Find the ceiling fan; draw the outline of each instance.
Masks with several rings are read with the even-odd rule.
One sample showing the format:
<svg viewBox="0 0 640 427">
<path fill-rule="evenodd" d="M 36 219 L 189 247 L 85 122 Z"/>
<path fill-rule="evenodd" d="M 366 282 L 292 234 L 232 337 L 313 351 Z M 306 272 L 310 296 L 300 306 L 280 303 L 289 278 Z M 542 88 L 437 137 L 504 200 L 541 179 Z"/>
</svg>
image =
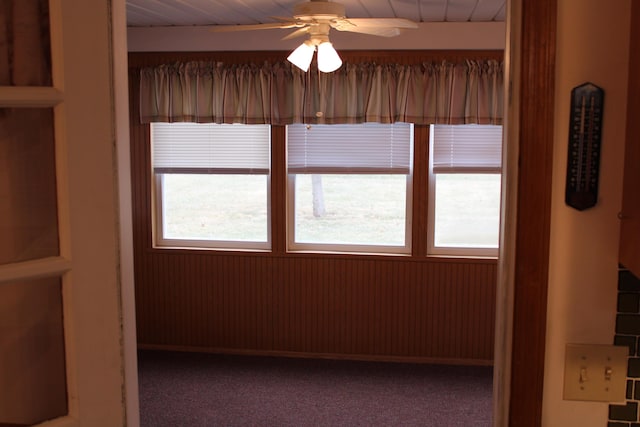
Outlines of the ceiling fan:
<svg viewBox="0 0 640 427">
<path fill-rule="evenodd" d="M 292 17 L 273 17 L 281 22 L 244 25 L 231 25 L 215 26 L 210 29 L 215 32 L 297 28 L 297 29 L 282 39 L 289 39 L 305 35 L 309 38 L 292 52 L 287 59 L 295 65 L 306 72 L 309 68 L 314 52 L 318 50 L 318 69 L 323 72 L 331 72 L 336 70 L 342 65 L 342 61 L 329 40 L 329 32 L 331 28 L 341 31 L 352 32 L 387 37 L 398 36 L 402 28 L 417 28 L 417 24 L 411 20 L 400 18 L 346 18 L 344 5 L 324 0 L 310 0 L 310 1 L 294 5 Z"/>
</svg>

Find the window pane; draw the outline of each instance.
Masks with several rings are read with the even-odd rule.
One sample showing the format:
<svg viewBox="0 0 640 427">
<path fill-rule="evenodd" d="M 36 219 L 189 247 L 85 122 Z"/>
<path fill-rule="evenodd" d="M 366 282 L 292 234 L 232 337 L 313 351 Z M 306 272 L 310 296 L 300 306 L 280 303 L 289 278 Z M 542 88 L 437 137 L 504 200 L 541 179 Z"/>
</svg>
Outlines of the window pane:
<svg viewBox="0 0 640 427">
<path fill-rule="evenodd" d="M 2 385 L 0 389 L 0 425 L 31 425 L 67 414 L 67 399 L 61 282 L 58 277 L 0 284 L 0 347 L 2 351 L 0 358 L 0 377 Z"/>
<path fill-rule="evenodd" d="M 408 123 L 383 124 L 379 123 L 363 123 L 359 124 L 306 125 L 296 124 L 287 126 L 287 160 L 289 173 L 370 173 L 409 174 L 411 169 L 413 125 Z"/>
<path fill-rule="evenodd" d="M 457 173 L 461 172 L 472 173 L 499 173 L 501 169 L 502 145 L 502 125 L 484 125 L 468 124 L 466 125 L 431 125 L 432 133 L 431 137 L 432 143 L 432 168 L 435 173 Z"/>
<path fill-rule="evenodd" d="M 53 113 L 51 109 L 0 109 L 0 233 L 2 244 L 0 244 L 0 264 L 5 264 L 59 255 L 57 212 L 57 202 Z"/>
<path fill-rule="evenodd" d="M 390 245 L 403 246 L 405 242 L 407 175 L 335 175 L 331 174 L 317 175 L 301 174 L 295 176 L 295 243 L 306 243 L 373 245 Z"/>
<path fill-rule="evenodd" d="M 52 86 L 48 0 L 1 0 L 0 5 L 0 86 Z"/>
<path fill-rule="evenodd" d="M 152 123 L 153 156 L 152 160 L 154 171 L 158 173 L 231 173 L 244 174 L 267 173 L 270 167 L 270 125 L 261 125 L 194 123 Z"/>
<path fill-rule="evenodd" d="M 163 225 L 165 239 L 235 241 L 258 242 L 268 242 L 268 201 L 267 197 L 268 181 L 267 175 L 210 175 L 188 174 L 165 174 L 162 179 Z"/>
<path fill-rule="evenodd" d="M 434 242 L 436 247 L 493 248 L 498 248 L 499 238 L 500 195 L 501 178 L 499 174 L 436 174 L 435 217 L 435 230 Z"/>
</svg>

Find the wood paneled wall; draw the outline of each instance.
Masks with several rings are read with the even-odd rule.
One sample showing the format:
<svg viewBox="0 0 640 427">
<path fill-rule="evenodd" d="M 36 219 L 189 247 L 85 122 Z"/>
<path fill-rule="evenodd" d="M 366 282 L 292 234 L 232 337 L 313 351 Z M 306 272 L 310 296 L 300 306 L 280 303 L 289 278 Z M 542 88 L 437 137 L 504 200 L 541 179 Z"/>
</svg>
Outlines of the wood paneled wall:
<svg viewBox="0 0 640 427">
<path fill-rule="evenodd" d="M 270 253 L 173 250 L 152 248 L 151 219 L 151 182 L 148 127 L 139 124 L 137 66 L 154 60 L 150 54 L 130 54 L 131 141 L 133 194 L 134 243 L 138 342 L 143 347 L 183 349 L 237 353 L 272 354 L 384 360 L 403 360 L 479 364 L 490 364 L 493 360 L 496 274 L 496 260 L 429 258 L 423 256 L 390 256 L 323 254 L 291 254 L 279 249 L 285 242 L 274 234 L 274 251 Z M 275 190 L 271 202 L 284 206 L 284 194 Z M 413 216 L 424 215 L 425 206 L 416 203 Z M 426 177 L 414 177 L 422 186 L 426 186 Z M 276 221 L 273 232 L 285 226 Z M 284 177 L 273 176 L 273 181 L 283 181 Z M 424 243 L 419 241 L 417 246 L 420 253 Z M 417 227 L 414 236 L 425 230 Z"/>
<path fill-rule="evenodd" d="M 495 266 L 486 263 L 442 262 L 435 263 L 380 259 L 300 256 L 272 257 L 268 256 L 191 254 L 162 251 L 143 254 L 144 262 L 137 264 L 138 337 L 142 344 L 200 348 L 219 351 L 296 352 L 307 354 L 432 359 L 451 361 L 490 362 L 493 352 L 493 329 Z"/>
</svg>

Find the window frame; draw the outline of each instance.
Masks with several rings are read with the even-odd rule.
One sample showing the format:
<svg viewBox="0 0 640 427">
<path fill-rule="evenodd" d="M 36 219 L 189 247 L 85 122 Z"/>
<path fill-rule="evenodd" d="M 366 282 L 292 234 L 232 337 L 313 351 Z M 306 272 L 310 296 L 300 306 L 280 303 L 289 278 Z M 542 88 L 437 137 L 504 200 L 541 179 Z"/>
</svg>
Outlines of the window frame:
<svg viewBox="0 0 640 427">
<path fill-rule="evenodd" d="M 427 257 L 445 257 L 468 258 L 486 258 L 497 259 L 499 255 L 500 238 L 498 244 L 495 248 L 466 246 L 435 246 L 435 239 L 436 215 L 436 174 L 433 167 L 434 157 L 434 125 L 429 125 L 429 144 L 428 169 L 427 173 L 428 177 L 427 191 L 428 189 L 427 206 Z M 466 174 L 496 174 L 496 172 L 488 171 L 470 171 L 466 172 L 459 172 Z M 502 182 L 503 176 L 503 172 L 498 173 Z"/>
<path fill-rule="evenodd" d="M 228 250 L 239 251 L 270 252 L 272 248 L 272 160 L 271 124 L 268 130 L 268 146 L 269 166 L 268 173 L 262 174 L 266 179 L 266 241 L 250 241 L 211 239 L 177 239 L 164 237 L 164 218 L 163 185 L 164 176 L 168 173 L 155 172 L 153 165 L 153 123 L 150 127 L 151 163 L 150 171 L 152 187 L 151 191 L 152 205 L 152 248 L 157 249 L 178 249 L 201 250 Z M 204 173 L 195 175 L 225 175 L 225 173 Z M 235 175 L 243 175 L 240 173 L 231 173 Z"/>
<path fill-rule="evenodd" d="M 304 173 L 291 173 L 288 169 L 288 162 L 285 158 L 286 192 L 286 213 L 285 217 L 286 239 L 286 251 L 290 253 L 323 253 L 346 254 L 365 254 L 391 256 L 412 256 L 413 203 L 414 191 L 413 193 L 414 166 L 415 124 L 410 123 L 409 160 L 408 172 L 404 174 L 406 178 L 405 191 L 405 212 L 404 245 L 380 245 L 358 244 L 295 242 L 295 229 L 296 225 L 295 210 L 296 203 L 295 192 L 296 176 Z M 352 172 L 339 173 L 343 175 L 372 175 L 372 173 Z M 288 126 L 285 126 L 285 152 L 288 153 L 288 139 L 287 134 Z M 329 173 L 316 172 L 321 175 L 328 175 Z"/>
<path fill-rule="evenodd" d="M 266 175 L 267 223 L 267 238 L 266 242 L 193 239 L 176 239 L 163 237 L 162 184 L 163 174 L 154 172 L 153 165 L 150 169 L 151 181 L 151 204 L 153 213 L 151 221 L 152 249 L 175 249 L 262 252 L 274 253 L 329 254 L 366 255 L 459 258 L 478 258 L 497 259 L 500 242 L 496 248 L 453 247 L 435 246 L 435 174 L 432 165 L 433 160 L 432 151 L 432 125 L 427 126 L 421 133 L 426 131 L 429 138 L 417 136 L 419 126 L 412 125 L 410 151 L 410 167 L 406 177 L 404 245 L 383 245 L 295 242 L 295 173 L 289 173 L 287 163 L 287 125 L 284 126 L 283 150 L 273 145 L 281 143 L 278 136 L 274 141 L 274 127 L 270 124 L 269 147 L 269 169 Z M 419 177 L 416 173 L 416 152 L 421 141 L 427 142 L 428 148 L 419 158 L 427 157 L 426 166 L 420 165 Z M 274 196 L 274 184 L 281 186 L 285 194 Z M 284 200 L 283 206 L 272 206 L 272 200 L 275 196 L 277 200 Z M 278 230 L 277 243 L 275 248 L 273 232 L 274 228 Z M 285 179 L 273 181 L 274 174 L 280 176 L 281 172 Z M 417 223 L 413 220 L 417 217 L 421 218 Z M 153 132 L 150 125 L 151 141 Z M 283 158 L 273 158 L 274 154 Z M 416 195 L 414 189 L 422 193 Z M 153 159 L 153 145 L 151 155 Z"/>
</svg>

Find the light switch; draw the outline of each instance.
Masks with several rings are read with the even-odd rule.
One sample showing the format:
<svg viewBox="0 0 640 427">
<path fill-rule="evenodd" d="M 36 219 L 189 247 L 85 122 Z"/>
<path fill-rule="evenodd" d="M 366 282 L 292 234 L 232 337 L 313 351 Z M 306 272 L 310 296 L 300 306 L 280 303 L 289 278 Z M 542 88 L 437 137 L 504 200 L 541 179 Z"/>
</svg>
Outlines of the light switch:
<svg viewBox="0 0 640 427">
<path fill-rule="evenodd" d="M 564 392 L 563 396 L 565 400 L 616 402 L 624 401 L 626 397 L 626 390 L 628 347 L 624 346 L 575 344 L 567 344 L 565 358 Z"/>
</svg>

